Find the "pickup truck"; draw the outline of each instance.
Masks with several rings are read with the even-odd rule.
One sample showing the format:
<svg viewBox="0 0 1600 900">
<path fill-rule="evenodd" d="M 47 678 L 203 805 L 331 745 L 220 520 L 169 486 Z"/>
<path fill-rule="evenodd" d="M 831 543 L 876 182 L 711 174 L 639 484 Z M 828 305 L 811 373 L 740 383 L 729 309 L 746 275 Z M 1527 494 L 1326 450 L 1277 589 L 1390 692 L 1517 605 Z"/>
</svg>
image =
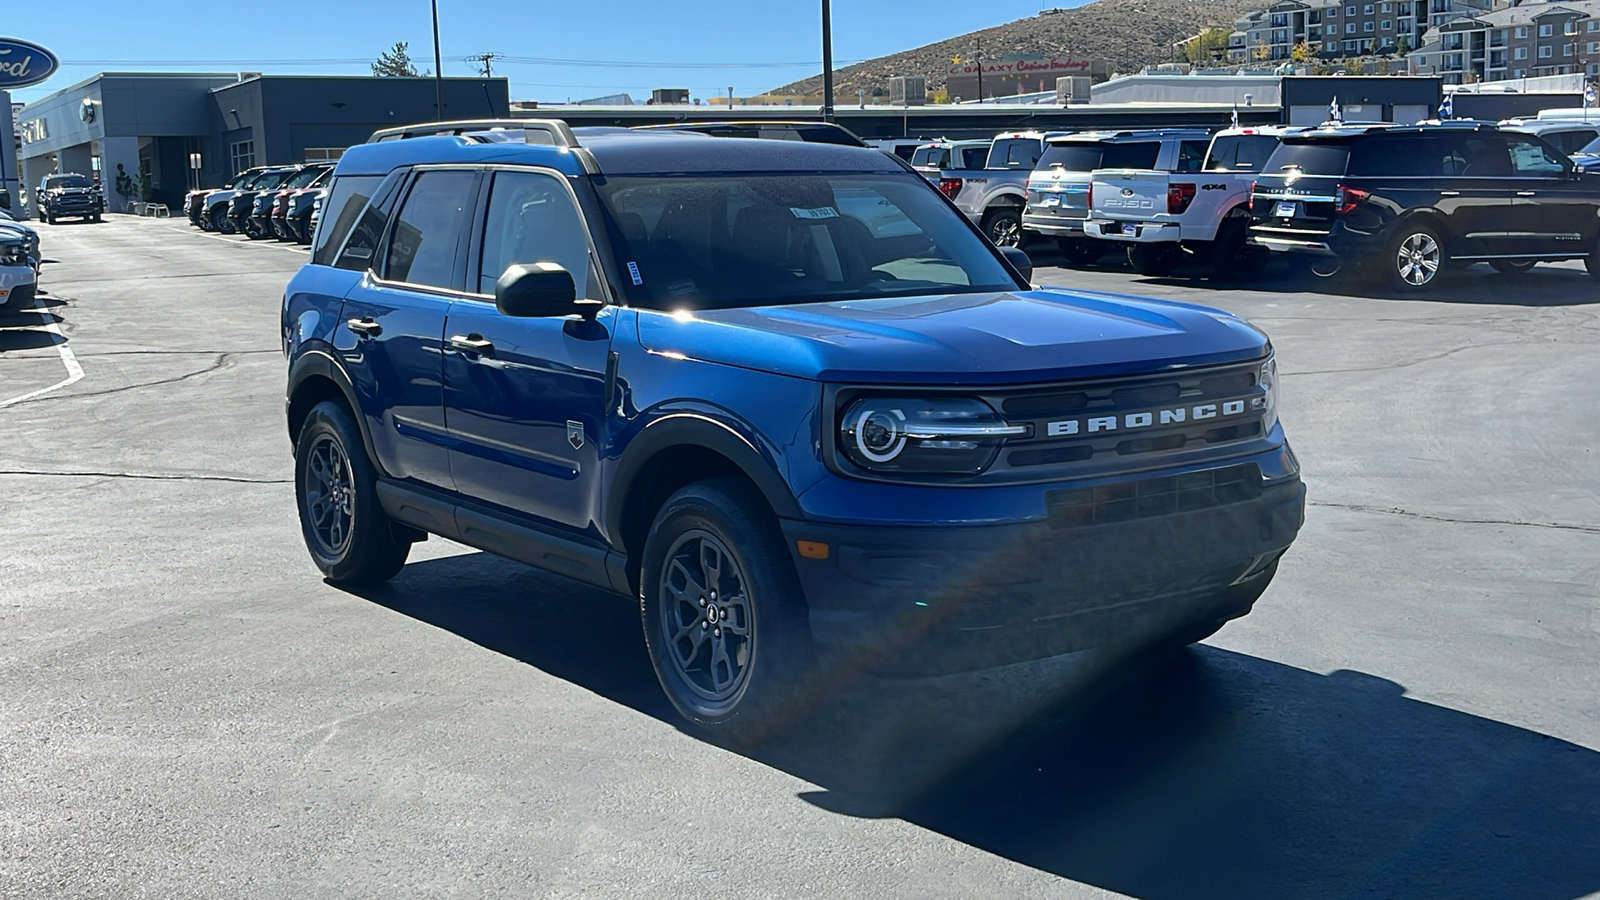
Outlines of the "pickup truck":
<svg viewBox="0 0 1600 900">
<path fill-rule="evenodd" d="M 1198 170 L 1209 140 L 1208 132 L 1196 129 L 1091 132 L 1051 138 L 1037 167 L 1027 180 L 1027 204 L 1022 220 L 1024 228 L 1056 239 L 1063 255 L 1076 265 L 1088 265 L 1103 256 L 1109 247 L 1086 230 L 1085 223 L 1089 217 L 1091 172 L 1103 168 L 1159 169 L 1166 171 Z"/>
<path fill-rule="evenodd" d="M 1013 132 L 996 135 L 982 169 L 948 169 L 940 172 L 938 187 L 997 247 L 1019 246 L 1024 238 L 1022 215 L 1026 203 L 1028 178 L 1043 153 L 1046 139 L 1064 132 Z"/>
<path fill-rule="evenodd" d="M 1264 248 L 1246 243 L 1252 184 L 1288 127 L 1225 128 L 1212 139 L 1199 170 L 1169 169 L 1162 166 L 1118 168 L 1108 166 L 1093 173 L 1091 192 L 1092 213 L 1083 227 L 1089 237 L 1126 243 L 1130 264 L 1142 275 L 1164 278 L 1190 259 L 1206 262 L 1213 278 L 1245 282 L 1258 278 L 1269 256 Z"/>
<path fill-rule="evenodd" d="M 986 164 L 991 145 L 990 140 L 963 140 L 959 141 L 939 141 L 925 144 L 917 148 L 909 161 L 912 167 L 937 185 L 943 171 L 949 169 L 979 169 Z"/>
</svg>

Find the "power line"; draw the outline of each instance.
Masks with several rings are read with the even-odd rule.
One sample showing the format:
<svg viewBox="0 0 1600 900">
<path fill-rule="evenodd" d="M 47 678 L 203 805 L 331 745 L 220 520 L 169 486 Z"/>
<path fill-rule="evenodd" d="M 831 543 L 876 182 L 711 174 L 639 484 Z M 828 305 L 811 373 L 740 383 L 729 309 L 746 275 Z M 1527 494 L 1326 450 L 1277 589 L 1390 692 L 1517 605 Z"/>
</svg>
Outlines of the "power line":
<svg viewBox="0 0 1600 900">
<path fill-rule="evenodd" d="M 503 58 L 503 54 L 488 52 L 477 54 L 477 55 L 466 57 L 465 61 L 470 64 L 476 64 L 480 67 L 478 72 L 484 77 L 492 77 L 492 60 Z"/>
<path fill-rule="evenodd" d="M 522 57 L 494 54 L 485 54 L 495 59 L 513 64 L 536 65 L 577 65 L 600 68 L 703 69 L 758 69 L 820 67 L 822 62 L 814 60 L 781 62 L 658 62 Z M 261 66 L 369 65 L 372 58 L 240 59 L 62 59 L 62 66 L 205 66 L 238 67 Z M 835 66 L 855 64 L 865 59 L 835 60 Z M 485 53 L 464 58 L 468 62 L 481 62 Z"/>
</svg>

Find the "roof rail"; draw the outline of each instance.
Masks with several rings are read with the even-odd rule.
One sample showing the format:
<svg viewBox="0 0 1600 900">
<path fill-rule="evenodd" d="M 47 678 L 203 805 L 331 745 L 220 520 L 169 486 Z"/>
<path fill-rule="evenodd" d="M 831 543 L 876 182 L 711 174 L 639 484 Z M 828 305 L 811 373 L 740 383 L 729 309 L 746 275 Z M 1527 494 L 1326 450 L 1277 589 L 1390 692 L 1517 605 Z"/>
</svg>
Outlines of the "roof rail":
<svg viewBox="0 0 1600 900">
<path fill-rule="evenodd" d="M 379 130 L 372 134 L 367 143 L 383 142 L 429 136 L 457 136 L 476 132 L 521 130 L 525 132 L 527 143 L 569 148 L 578 147 L 580 143 L 566 122 L 552 119 L 484 119 L 414 124 Z"/>
<path fill-rule="evenodd" d="M 844 126 L 834 123 L 798 120 L 743 120 L 739 121 L 679 122 L 653 125 L 635 126 L 633 130 L 692 132 L 718 137 L 742 137 L 746 138 L 777 137 L 780 132 L 783 139 L 857 147 L 867 146 L 860 138 Z"/>
</svg>

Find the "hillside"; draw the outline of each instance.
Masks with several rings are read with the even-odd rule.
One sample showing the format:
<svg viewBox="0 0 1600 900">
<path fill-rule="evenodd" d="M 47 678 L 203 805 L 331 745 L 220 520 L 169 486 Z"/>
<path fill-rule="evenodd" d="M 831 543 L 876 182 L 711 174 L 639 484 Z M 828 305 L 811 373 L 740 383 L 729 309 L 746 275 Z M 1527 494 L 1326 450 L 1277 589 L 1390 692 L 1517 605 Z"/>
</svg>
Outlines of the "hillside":
<svg viewBox="0 0 1600 900">
<path fill-rule="evenodd" d="M 871 96 L 876 89 L 886 93 L 892 76 L 925 74 L 930 92 L 943 87 L 947 70 L 957 55 L 970 59 L 981 39 L 984 59 L 995 60 L 1008 53 L 1035 53 L 1106 59 L 1113 72 L 1133 72 L 1145 65 L 1172 60 L 1172 45 L 1214 25 L 1229 28 L 1241 14 L 1267 6 L 1268 0 L 1099 0 L 1077 8 L 1047 13 L 841 68 L 835 71 L 835 96 L 842 102 L 864 90 Z M 772 94 L 819 94 L 822 87 L 821 74 L 772 90 Z"/>
</svg>

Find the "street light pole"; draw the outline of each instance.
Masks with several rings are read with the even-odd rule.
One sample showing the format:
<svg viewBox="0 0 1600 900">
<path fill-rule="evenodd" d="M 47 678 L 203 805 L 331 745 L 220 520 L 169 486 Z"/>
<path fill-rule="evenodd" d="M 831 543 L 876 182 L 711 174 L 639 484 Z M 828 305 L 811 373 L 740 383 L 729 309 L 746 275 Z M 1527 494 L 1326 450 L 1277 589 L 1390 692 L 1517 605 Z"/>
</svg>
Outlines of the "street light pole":
<svg viewBox="0 0 1600 900">
<path fill-rule="evenodd" d="M 443 110 L 442 57 L 440 47 L 440 38 L 438 20 L 438 7 L 437 0 L 431 0 L 433 36 L 435 55 L 436 116 L 438 121 L 444 121 L 445 117 Z"/>
<path fill-rule="evenodd" d="M 831 7 L 830 0 L 821 0 L 822 26 L 823 76 L 823 94 L 822 117 L 825 122 L 832 122 L 834 118 L 833 98 L 832 50 L 831 43 Z"/>
</svg>

